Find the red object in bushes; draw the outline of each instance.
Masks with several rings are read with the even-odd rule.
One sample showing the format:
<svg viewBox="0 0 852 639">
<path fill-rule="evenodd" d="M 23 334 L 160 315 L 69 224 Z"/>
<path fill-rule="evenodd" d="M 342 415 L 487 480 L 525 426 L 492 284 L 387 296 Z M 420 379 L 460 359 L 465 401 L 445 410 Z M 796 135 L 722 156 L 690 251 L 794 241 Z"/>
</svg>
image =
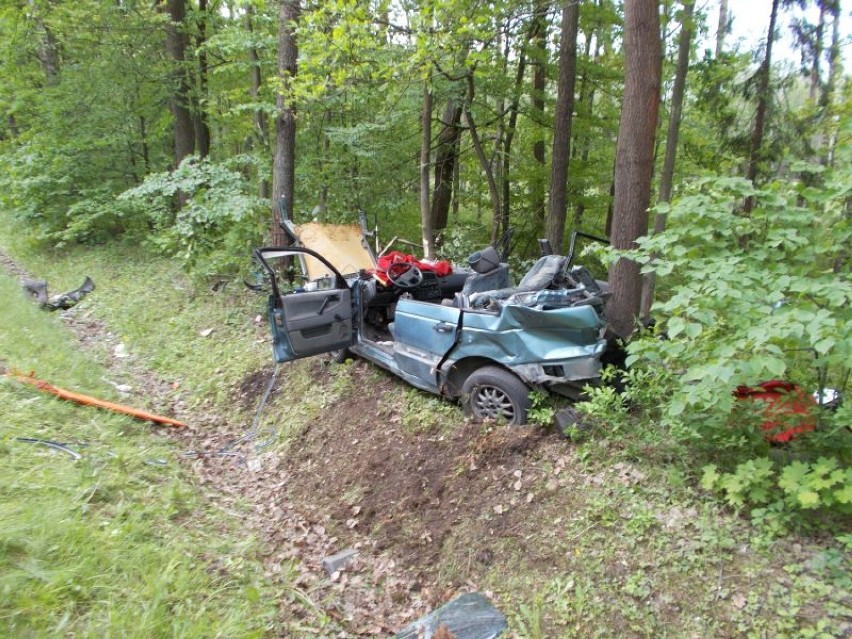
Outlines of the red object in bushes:
<svg viewBox="0 0 852 639">
<path fill-rule="evenodd" d="M 775 443 L 785 443 L 805 432 L 814 430 L 816 425 L 813 413 L 816 403 L 812 396 L 803 391 L 800 387 L 790 382 L 779 380 L 771 380 L 754 387 L 740 386 L 733 392 L 736 398 L 742 400 L 758 400 L 766 403 L 763 411 L 765 419 L 762 425 L 767 441 Z"/>
</svg>

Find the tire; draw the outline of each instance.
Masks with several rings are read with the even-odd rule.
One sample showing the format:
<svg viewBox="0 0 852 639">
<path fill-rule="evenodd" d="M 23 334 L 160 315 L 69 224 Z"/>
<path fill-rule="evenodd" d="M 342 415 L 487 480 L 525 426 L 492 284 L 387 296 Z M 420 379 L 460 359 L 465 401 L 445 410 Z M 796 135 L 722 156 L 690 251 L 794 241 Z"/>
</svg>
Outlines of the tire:
<svg viewBox="0 0 852 639">
<path fill-rule="evenodd" d="M 475 371 L 467 378 L 462 387 L 462 404 L 466 414 L 478 421 L 493 420 L 503 421 L 510 425 L 524 425 L 527 420 L 527 412 L 531 405 L 529 387 L 514 374 L 498 366 L 485 366 Z"/>
<path fill-rule="evenodd" d="M 327 352 L 327 361 L 333 363 L 340 364 L 344 363 L 347 359 L 353 359 L 353 355 L 348 348 L 345 348 L 337 350 Z"/>
</svg>

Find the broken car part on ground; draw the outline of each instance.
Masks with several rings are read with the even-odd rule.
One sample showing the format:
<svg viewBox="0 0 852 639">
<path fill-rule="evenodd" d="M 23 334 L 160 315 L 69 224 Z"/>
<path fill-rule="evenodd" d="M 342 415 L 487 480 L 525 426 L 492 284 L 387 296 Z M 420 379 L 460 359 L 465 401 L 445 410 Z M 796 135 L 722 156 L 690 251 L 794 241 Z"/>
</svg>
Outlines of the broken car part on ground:
<svg viewBox="0 0 852 639">
<path fill-rule="evenodd" d="M 70 309 L 83 299 L 96 288 L 92 279 L 87 276 L 81 286 L 73 290 L 50 297 L 48 293 L 48 286 L 45 280 L 24 279 L 22 282 L 22 288 L 33 298 L 40 303 L 41 308 L 50 311 Z"/>
<path fill-rule="evenodd" d="M 61 399 L 75 402 L 84 405 L 92 406 L 131 416 L 138 419 L 175 427 L 185 427 L 185 423 L 175 419 L 151 413 L 141 410 L 78 393 L 57 387 L 45 381 L 37 379 L 32 374 L 26 375 L 5 372 L 5 376 L 23 383 L 29 384 L 45 392 L 55 395 Z"/>
</svg>

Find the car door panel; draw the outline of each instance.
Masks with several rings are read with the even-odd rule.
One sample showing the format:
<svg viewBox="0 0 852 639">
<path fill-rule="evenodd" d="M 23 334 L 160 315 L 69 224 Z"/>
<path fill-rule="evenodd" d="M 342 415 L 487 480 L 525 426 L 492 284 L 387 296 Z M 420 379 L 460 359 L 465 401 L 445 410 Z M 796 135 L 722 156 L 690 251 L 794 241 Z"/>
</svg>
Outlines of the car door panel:
<svg viewBox="0 0 852 639">
<path fill-rule="evenodd" d="M 269 319 L 273 342 L 273 352 L 277 362 L 284 362 L 349 347 L 353 340 L 353 321 L 352 294 L 344 278 L 323 256 L 303 247 L 273 247 L 255 250 L 255 256 L 271 281 L 271 290 L 269 298 Z M 332 288 L 281 294 L 276 271 L 269 262 L 277 259 L 291 260 L 298 259 L 303 265 L 306 259 L 317 261 L 328 275 L 323 277 L 321 281 Z M 308 284 L 317 287 L 317 281 Z"/>
<path fill-rule="evenodd" d="M 457 338 L 461 309 L 413 300 L 400 300 L 396 308 L 394 327 L 394 358 L 399 368 L 410 382 L 413 378 L 421 380 L 421 388 L 425 382 L 430 388 L 437 388 L 437 367 L 454 345 Z"/>
</svg>

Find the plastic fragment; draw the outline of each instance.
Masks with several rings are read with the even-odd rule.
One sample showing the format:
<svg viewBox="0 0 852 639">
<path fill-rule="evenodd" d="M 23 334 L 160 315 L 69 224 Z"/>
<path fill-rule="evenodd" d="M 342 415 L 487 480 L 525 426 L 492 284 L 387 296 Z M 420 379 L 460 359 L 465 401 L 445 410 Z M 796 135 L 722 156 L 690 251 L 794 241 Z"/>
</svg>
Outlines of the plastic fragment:
<svg viewBox="0 0 852 639">
<path fill-rule="evenodd" d="M 488 599 L 480 593 L 475 592 L 462 595 L 408 626 L 396 635 L 396 639 L 432 639 L 440 631 L 451 633 L 456 639 L 497 639 L 508 626 L 506 617 L 490 603 Z"/>
</svg>

